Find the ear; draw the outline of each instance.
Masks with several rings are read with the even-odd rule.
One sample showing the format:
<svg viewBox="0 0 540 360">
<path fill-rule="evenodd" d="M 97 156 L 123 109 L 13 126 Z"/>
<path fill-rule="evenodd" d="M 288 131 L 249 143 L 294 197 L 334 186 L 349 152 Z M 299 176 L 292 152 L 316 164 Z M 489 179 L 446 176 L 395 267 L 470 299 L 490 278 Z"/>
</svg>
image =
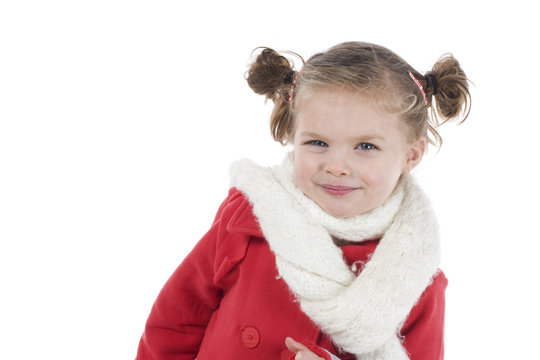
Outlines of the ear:
<svg viewBox="0 0 540 360">
<path fill-rule="evenodd" d="M 408 145 L 407 157 L 403 169 L 403 174 L 406 174 L 410 172 L 419 164 L 422 159 L 427 147 L 427 142 L 425 138 L 421 137 L 412 143 Z"/>
</svg>

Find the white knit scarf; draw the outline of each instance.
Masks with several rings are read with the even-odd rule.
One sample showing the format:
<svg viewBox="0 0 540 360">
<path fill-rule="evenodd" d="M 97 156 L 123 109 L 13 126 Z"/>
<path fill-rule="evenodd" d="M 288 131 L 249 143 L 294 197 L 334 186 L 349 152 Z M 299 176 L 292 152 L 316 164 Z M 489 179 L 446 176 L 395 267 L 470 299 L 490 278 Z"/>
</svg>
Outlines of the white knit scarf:
<svg viewBox="0 0 540 360">
<path fill-rule="evenodd" d="M 294 185 L 292 178 L 292 161 L 288 155 L 282 165 L 271 168 L 259 166 L 248 160 L 237 162 L 231 167 L 231 185 L 237 188 L 247 196 L 267 241 L 276 258 L 276 262 L 279 273 L 299 300 L 301 308 L 332 340 L 337 346 L 363 360 L 396 360 L 409 359 L 401 343 L 399 332 L 410 311 L 431 281 L 439 266 L 439 246 L 437 224 L 430 202 L 410 175 L 404 176 L 399 186 L 384 204 L 369 212 L 349 218 L 336 218 L 325 212 Z M 345 262 L 340 248 L 332 241 L 332 235 L 340 239 L 360 242 L 380 235 L 384 235 L 370 259 L 357 277 Z"/>
</svg>

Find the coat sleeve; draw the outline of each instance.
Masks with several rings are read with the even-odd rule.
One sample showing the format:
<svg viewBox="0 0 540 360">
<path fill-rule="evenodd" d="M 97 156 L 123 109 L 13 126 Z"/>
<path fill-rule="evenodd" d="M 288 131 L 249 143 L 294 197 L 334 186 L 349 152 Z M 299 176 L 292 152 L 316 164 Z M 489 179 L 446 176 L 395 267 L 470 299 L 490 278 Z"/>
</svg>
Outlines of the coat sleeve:
<svg viewBox="0 0 540 360">
<path fill-rule="evenodd" d="M 428 286 L 415 306 L 411 311 L 400 333 L 404 338 L 403 344 L 408 353 L 411 360 L 442 360 L 444 357 L 444 324 L 445 302 L 445 292 L 448 282 L 442 271 L 439 271 L 433 280 L 432 284 Z"/>
<path fill-rule="evenodd" d="M 216 274 L 223 266 L 223 261 L 230 263 L 230 259 L 220 259 L 222 250 L 219 244 L 223 236 L 223 216 L 227 208 L 237 195 L 231 197 L 231 193 L 220 207 L 211 228 L 179 266 L 168 280 L 160 292 L 153 306 L 140 341 L 136 360 L 180 360 L 195 359 L 199 350 L 207 325 L 214 312 L 219 306 L 222 295 L 222 288 L 216 280 Z"/>
</svg>

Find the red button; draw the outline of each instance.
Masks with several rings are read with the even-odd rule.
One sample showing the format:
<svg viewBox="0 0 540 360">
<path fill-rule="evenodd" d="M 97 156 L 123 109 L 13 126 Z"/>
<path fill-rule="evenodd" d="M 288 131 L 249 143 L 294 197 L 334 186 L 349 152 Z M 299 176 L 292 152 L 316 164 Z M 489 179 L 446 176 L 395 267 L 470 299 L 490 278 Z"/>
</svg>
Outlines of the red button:
<svg viewBox="0 0 540 360">
<path fill-rule="evenodd" d="M 259 344 L 260 338 L 259 333 L 256 328 L 251 327 L 247 327 L 242 330 L 242 341 L 244 345 L 248 348 L 255 348 Z"/>
</svg>

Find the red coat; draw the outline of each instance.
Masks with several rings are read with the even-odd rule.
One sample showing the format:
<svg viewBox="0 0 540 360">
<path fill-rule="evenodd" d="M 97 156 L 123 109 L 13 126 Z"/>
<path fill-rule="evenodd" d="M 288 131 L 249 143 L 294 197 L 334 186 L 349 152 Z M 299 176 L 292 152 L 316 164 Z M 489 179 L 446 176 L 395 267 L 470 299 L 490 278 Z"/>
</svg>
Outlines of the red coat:
<svg viewBox="0 0 540 360">
<path fill-rule="evenodd" d="M 331 341 L 302 311 L 283 279 L 279 279 L 274 256 L 265 240 L 248 201 L 241 192 L 233 188 L 219 210 L 211 228 L 173 274 L 162 289 L 152 309 L 139 345 L 137 359 L 172 360 L 192 359 L 205 360 L 251 359 L 264 360 L 286 359 L 289 355 L 284 342 L 287 335 L 301 342 L 314 342 L 344 360 L 355 358 L 338 352 Z M 440 271 L 410 313 L 401 331 L 404 338 L 404 345 L 412 360 L 434 360 L 443 358 L 444 294 L 447 284 L 444 274 Z M 342 246 L 345 260 L 350 264 L 356 261 L 366 261 L 377 245 L 378 241 Z"/>
</svg>

